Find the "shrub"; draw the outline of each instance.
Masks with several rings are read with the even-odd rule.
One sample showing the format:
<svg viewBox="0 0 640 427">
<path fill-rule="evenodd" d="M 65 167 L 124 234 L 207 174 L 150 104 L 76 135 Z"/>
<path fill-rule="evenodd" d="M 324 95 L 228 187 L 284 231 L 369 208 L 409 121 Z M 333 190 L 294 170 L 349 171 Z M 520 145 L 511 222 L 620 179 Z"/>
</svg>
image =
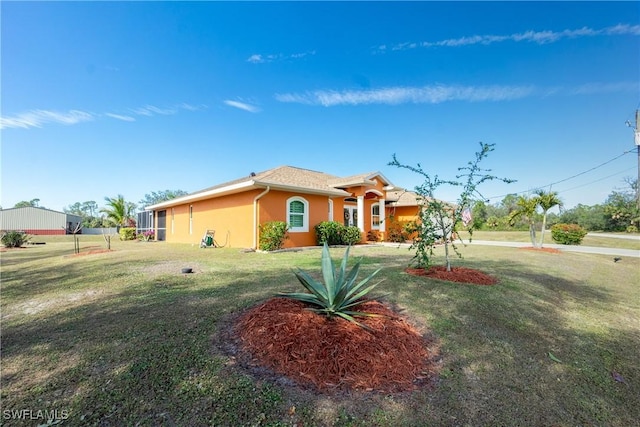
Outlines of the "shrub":
<svg viewBox="0 0 640 427">
<path fill-rule="evenodd" d="M 259 243 L 259 249 L 265 251 L 272 251 L 282 249 L 285 241 L 288 237 L 287 233 L 288 227 L 287 223 L 283 221 L 271 221 L 260 225 L 259 228 L 260 232 Z"/>
<path fill-rule="evenodd" d="M 552 237 L 554 241 L 560 244 L 571 245 L 580 245 L 587 232 L 585 229 L 576 224 L 556 224 L 551 227 L 551 231 Z"/>
<path fill-rule="evenodd" d="M 626 232 L 629 233 L 636 233 L 638 232 L 638 228 L 634 225 L 630 225 L 626 228 Z"/>
<path fill-rule="evenodd" d="M 380 232 L 377 230 L 370 230 L 367 234 L 367 241 L 376 242 L 380 241 Z"/>
<path fill-rule="evenodd" d="M 135 240 L 136 238 L 136 228 L 134 227 L 121 227 L 119 231 L 120 240 L 126 241 L 127 240 Z"/>
<path fill-rule="evenodd" d="M 20 247 L 28 242 L 30 238 L 25 232 L 19 231 L 7 231 L 2 233 L 0 240 L 5 247 L 9 248 L 13 248 Z"/>
<path fill-rule="evenodd" d="M 344 233 L 345 227 L 343 224 L 336 221 L 323 221 L 314 227 L 316 235 L 316 241 L 318 245 L 322 245 L 325 243 L 329 245 L 338 245 L 342 244 L 342 234 Z"/>
<path fill-rule="evenodd" d="M 145 230 L 145 231 L 141 233 L 138 235 L 138 239 L 142 240 L 146 242 L 151 241 L 149 240 L 154 240 L 155 236 L 155 231 L 153 230 Z"/>
<path fill-rule="evenodd" d="M 366 326 L 356 321 L 353 316 L 375 316 L 364 312 L 352 311 L 353 307 L 373 299 L 367 296 L 378 283 L 366 287 L 370 281 L 380 270 L 379 268 L 366 278 L 356 284 L 356 281 L 360 266 L 359 260 L 348 274 L 346 268 L 350 246 L 345 252 L 340 267 L 336 269 L 330 256 L 327 242 L 323 246 L 321 261 L 321 269 L 324 282 L 317 281 L 298 267 L 294 274 L 309 293 L 278 293 L 279 297 L 290 298 L 311 304 L 320 308 L 311 308 L 312 311 L 323 313 L 330 317 L 338 316 L 366 328 Z"/>
<path fill-rule="evenodd" d="M 362 233 L 357 226 L 349 226 L 345 228 L 345 229 L 342 235 L 341 244 L 346 245 L 353 245 L 361 242 L 362 238 Z"/>
</svg>

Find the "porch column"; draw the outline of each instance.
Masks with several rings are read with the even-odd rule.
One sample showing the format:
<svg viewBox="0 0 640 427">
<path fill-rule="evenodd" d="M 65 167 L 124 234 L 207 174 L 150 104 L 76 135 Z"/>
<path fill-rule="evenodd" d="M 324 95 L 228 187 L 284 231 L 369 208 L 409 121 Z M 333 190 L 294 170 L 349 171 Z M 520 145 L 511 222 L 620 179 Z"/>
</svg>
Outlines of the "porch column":
<svg viewBox="0 0 640 427">
<path fill-rule="evenodd" d="M 360 231 L 364 232 L 364 196 L 357 196 L 357 225 Z"/>
<path fill-rule="evenodd" d="M 382 199 L 379 199 L 379 208 L 380 218 L 379 231 L 383 234 L 386 230 L 386 212 L 385 205 L 386 201 L 384 198 L 380 198 Z"/>
</svg>

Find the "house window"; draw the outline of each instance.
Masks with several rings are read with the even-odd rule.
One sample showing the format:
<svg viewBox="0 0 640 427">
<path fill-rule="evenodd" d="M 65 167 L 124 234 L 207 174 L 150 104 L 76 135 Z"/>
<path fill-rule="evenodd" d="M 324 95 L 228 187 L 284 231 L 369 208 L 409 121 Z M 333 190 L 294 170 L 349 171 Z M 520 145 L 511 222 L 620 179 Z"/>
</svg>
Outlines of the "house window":
<svg viewBox="0 0 640 427">
<path fill-rule="evenodd" d="M 289 232 L 307 232 L 309 219 L 308 218 L 309 213 L 308 202 L 304 199 L 300 197 L 293 197 L 287 200 L 287 221 L 289 228 Z"/>
<path fill-rule="evenodd" d="M 193 207 L 191 204 L 189 207 L 189 234 L 193 234 Z"/>
<path fill-rule="evenodd" d="M 175 208 L 171 208 L 171 234 L 174 234 L 175 215 L 174 209 Z"/>
<path fill-rule="evenodd" d="M 372 229 L 379 229 L 380 227 L 380 203 L 376 203 L 371 206 L 371 223 Z"/>
<path fill-rule="evenodd" d="M 328 202 L 328 221 L 333 221 L 333 200 L 329 199 Z"/>
</svg>

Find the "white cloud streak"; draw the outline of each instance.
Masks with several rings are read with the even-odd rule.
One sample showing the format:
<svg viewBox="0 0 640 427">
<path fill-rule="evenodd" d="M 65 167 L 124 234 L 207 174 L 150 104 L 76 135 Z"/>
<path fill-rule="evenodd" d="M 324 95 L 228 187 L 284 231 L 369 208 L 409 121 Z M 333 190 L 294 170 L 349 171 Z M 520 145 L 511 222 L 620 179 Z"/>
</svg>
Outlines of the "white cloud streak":
<svg viewBox="0 0 640 427">
<path fill-rule="evenodd" d="M 134 117 L 121 115 L 117 114 L 109 113 L 105 113 L 105 116 L 124 121 L 131 122 L 136 121 L 136 119 Z"/>
<path fill-rule="evenodd" d="M 447 39 L 433 42 L 409 42 L 396 44 L 390 47 L 387 45 L 381 45 L 376 48 L 376 52 L 381 53 L 389 51 L 396 51 L 414 49 L 420 47 L 428 48 L 431 47 L 454 47 L 474 45 L 480 44 L 485 45 L 509 41 L 516 42 L 527 42 L 539 44 L 545 44 L 557 42 L 563 39 L 570 39 L 583 37 L 604 36 L 614 36 L 627 35 L 636 36 L 640 35 L 640 25 L 619 24 L 617 25 L 597 30 L 586 27 L 576 29 L 567 29 L 560 31 L 529 31 L 507 35 L 474 35 L 451 39 Z"/>
<path fill-rule="evenodd" d="M 182 103 L 170 108 L 162 108 L 150 105 L 134 109 L 129 109 L 127 114 L 123 114 L 111 112 L 100 114 L 77 110 L 70 110 L 67 112 L 62 112 L 38 109 L 32 110 L 12 116 L 4 117 L 0 117 L 0 129 L 13 128 L 20 128 L 24 129 L 35 128 L 40 128 L 47 124 L 58 124 L 71 125 L 94 120 L 103 116 L 122 121 L 131 122 L 137 121 L 135 116 L 141 116 L 152 117 L 158 115 L 170 115 L 177 114 L 179 110 L 192 111 L 199 111 L 207 108 L 206 105 L 191 105 L 186 103 Z"/>
<path fill-rule="evenodd" d="M 341 91 L 325 90 L 306 92 L 302 94 L 276 94 L 275 99 L 282 102 L 324 106 L 381 104 L 394 105 L 410 103 L 419 104 L 437 104 L 449 101 L 466 101 L 470 102 L 499 101 L 518 99 L 531 95 L 534 89 L 530 86 L 485 86 L 433 85 L 421 87 L 393 87 L 360 91 L 354 90 Z"/>
<path fill-rule="evenodd" d="M 93 113 L 77 110 L 70 110 L 66 112 L 61 112 L 36 109 L 10 117 L 0 117 L 0 129 L 11 128 L 22 128 L 26 129 L 35 127 L 40 129 L 44 124 L 53 123 L 71 125 L 83 122 L 91 121 L 96 117 Z"/>
<path fill-rule="evenodd" d="M 296 60 L 304 58 L 307 56 L 316 54 L 316 50 L 312 51 L 287 55 L 281 54 L 283 53 L 266 55 L 260 54 L 252 54 L 246 61 L 255 64 L 265 63 L 277 61 L 290 60 Z"/>
<path fill-rule="evenodd" d="M 589 95 L 623 92 L 634 92 L 640 90 L 638 82 L 618 82 L 614 83 L 590 83 L 568 88 L 558 87 L 541 88 L 530 85 L 511 86 L 499 85 L 473 86 L 451 85 L 432 85 L 420 87 L 393 87 L 365 90 L 346 90 L 342 91 L 328 90 L 309 91 L 302 93 L 292 93 L 276 94 L 275 99 L 280 102 L 322 106 L 329 107 L 343 105 L 355 106 L 376 104 L 380 105 L 421 104 L 437 104 L 454 101 L 473 102 L 494 102 L 515 100 L 535 96 L 539 97 Z"/>
<path fill-rule="evenodd" d="M 256 113 L 262 111 L 258 107 L 245 103 L 237 101 L 229 100 L 225 100 L 224 103 L 225 104 L 229 106 L 253 113 Z"/>
</svg>

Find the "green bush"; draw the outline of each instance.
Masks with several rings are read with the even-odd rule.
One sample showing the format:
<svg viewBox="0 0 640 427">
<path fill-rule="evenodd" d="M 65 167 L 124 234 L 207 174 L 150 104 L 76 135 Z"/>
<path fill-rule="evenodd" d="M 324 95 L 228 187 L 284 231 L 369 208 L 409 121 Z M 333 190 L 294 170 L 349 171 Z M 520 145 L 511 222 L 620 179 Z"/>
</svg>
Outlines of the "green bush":
<svg viewBox="0 0 640 427">
<path fill-rule="evenodd" d="M 587 234 L 587 230 L 576 224 L 556 224 L 551 227 L 551 231 L 552 237 L 554 241 L 560 244 L 571 245 L 579 245 Z"/>
<path fill-rule="evenodd" d="M 288 229 L 287 223 L 282 221 L 271 221 L 260 225 L 259 228 L 260 232 L 259 243 L 259 249 L 265 251 L 272 251 L 282 249 L 285 241 L 288 237 L 287 233 Z"/>
<path fill-rule="evenodd" d="M 361 242 L 362 238 L 362 233 L 357 226 L 347 226 L 342 234 L 341 244 L 346 245 L 354 245 Z"/>
<path fill-rule="evenodd" d="M 120 240 L 126 241 L 127 240 L 135 240 L 136 238 L 136 228 L 134 227 L 121 227 L 119 231 Z"/>
<path fill-rule="evenodd" d="M 316 235 L 316 241 L 318 245 L 322 245 L 326 243 L 331 246 L 332 245 L 338 245 L 342 244 L 342 234 L 344 233 L 345 227 L 343 224 L 335 221 L 323 221 L 314 227 Z"/>
<path fill-rule="evenodd" d="M 630 225 L 626 228 L 626 232 L 629 233 L 636 233 L 638 232 L 638 228 L 634 225 Z"/>
<path fill-rule="evenodd" d="M 2 233 L 0 240 L 5 247 L 9 248 L 13 248 L 20 247 L 26 243 L 27 243 L 30 238 L 27 234 L 21 231 L 7 231 Z"/>
</svg>

